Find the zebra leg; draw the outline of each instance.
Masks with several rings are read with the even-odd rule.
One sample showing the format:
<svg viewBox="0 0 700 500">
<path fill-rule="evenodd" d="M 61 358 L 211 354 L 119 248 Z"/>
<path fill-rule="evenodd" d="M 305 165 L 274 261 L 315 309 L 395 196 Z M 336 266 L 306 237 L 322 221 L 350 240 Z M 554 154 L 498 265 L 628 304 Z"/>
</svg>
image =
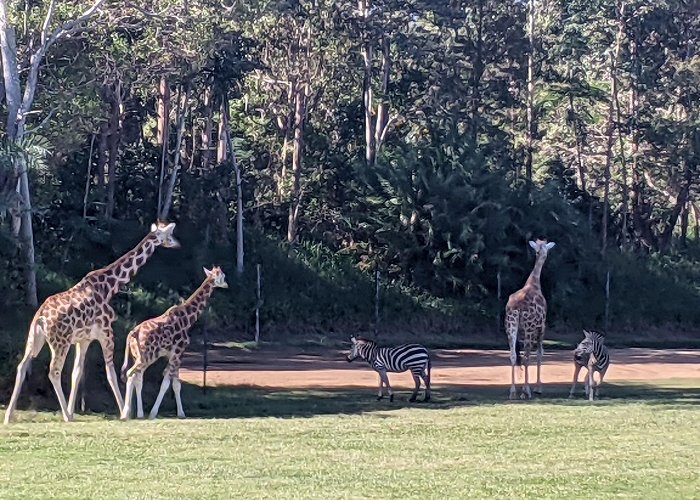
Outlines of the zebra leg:
<svg viewBox="0 0 700 500">
<path fill-rule="evenodd" d="M 579 374 L 582 367 L 581 365 L 577 364 L 575 364 L 575 368 L 574 372 L 573 381 L 569 396 L 570 399 L 574 398 L 574 396 L 576 385 L 578 381 Z"/>
<path fill-rule="evenodd" d="M 378 392 L 377 401 L 381 400 L 383 397 L 383 380 L 382 376 L 380 372 L 378 372 L 379 378 L 379 387 Z"/>
<path fill-rule="evenodd" d="M 599 398 L 600 394 L 600 386 L 602 385 L 603 381 L 607 368 L 599 373 L 599 380 L 596 386 L 596 397 Z"/>
<path fill-rule="evenodd" d="M 430 401 L 431 397 L 431 384 L 429 372 L 425 371 L 424 371 L 421 376 L 422 376 L 426 388 L 425 391 L 425 396 L 424 401 Z"/>
<path fill-rule="evenodd" d="M 412 372 L 413 379 L 415 384 L 415 387 L 413 392 L 412 395 L 409 400 L 410 402 L 414 402 L 416 401 L 418 392 L 420 388 L 420 378 L 418 374 L 414 372 Z"/>
<path fill-rule="evenodd" d="M 593 402 L 594 398 L 594 370 L 592 364 L 589 363 L 587 378 L 587 388 L 588 386 L 587 392 L 588 400 Z"/>
<path fill-rule="evenodd" d="M 393 392 L 388 379 L 388 376 L 385 370 L 379 373 L 381 377 L 385 386 L 386 386 L 389 396 L 390 401 L 393 402 L 394 398 Z"/>
</svg>

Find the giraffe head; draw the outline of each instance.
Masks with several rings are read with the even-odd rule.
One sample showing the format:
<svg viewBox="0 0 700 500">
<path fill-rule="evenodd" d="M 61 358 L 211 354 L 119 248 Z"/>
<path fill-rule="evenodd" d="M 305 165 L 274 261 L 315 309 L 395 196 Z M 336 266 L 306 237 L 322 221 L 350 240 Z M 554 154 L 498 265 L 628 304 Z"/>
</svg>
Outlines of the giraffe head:
<svg viewBox="0 0 700 500">
<path fill-rule="evenodd" d="M 213 280 L 214 287 L 224 288 L 228 288 L 225 275 L 219 266 L 215 266 L 210 270 L 203 268 L 203 269 L 208 279 Z"/>
<path fill-rule="evenodd" d="M 535 250 L 536 256 L 538 258 L 546 258 L 548 251 L 555 246 L 555 242 L 549 242 L 546 240 L 537 239 L 536 241 L 529 241 L 529 245 Z"/>
<path fill-rule="evenodd" d="M 180 248 L 180 243 L 173 237 L 173 232 L 176 224 L 162 221 L 159 221 L 151 225 L 151 233 L 156 237 L 156 246 L 162 246 L 166 248 Z"/>
</svg>

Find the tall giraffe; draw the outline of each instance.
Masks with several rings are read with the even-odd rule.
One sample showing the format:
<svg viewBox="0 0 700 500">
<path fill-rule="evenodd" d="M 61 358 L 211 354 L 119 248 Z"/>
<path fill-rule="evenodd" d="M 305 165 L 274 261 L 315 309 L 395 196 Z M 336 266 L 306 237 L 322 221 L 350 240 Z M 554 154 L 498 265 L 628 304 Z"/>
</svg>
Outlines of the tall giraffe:
<svg viewBox="0 0 700 500">
<path fill-rule="evenodd" d="M 534 266 L 524 286 L 510 296 L 506 306 L 505 325 L 510 347 L 511 371 L 511 378 L 510 399 L 514 399 L 516 395 L 515 378 L 515 366 L 523 364 L 520 352 L 521 345 L 524 352 L 524 375 L 523 398 L 532 398 L 528 379 L 529 359 L 533 346 L 537 348 L 537 386 L 536 393 L 542 393 L 541 374 L 541 367 L 547 308 L 547 304 L 541 290 L 540 281 L 541 272 L 549 251 L 556 243 L 538 239 L 537 241 L 529 241 L 529 245 L 535 250 L 536 257 Z"/>
<path fill-rule="evenodd" d="M 158 222 L 152 225 L 149 234 L 135 247 L 107 267 L 90 272 L 78 283 L 68 290 L 48 297 L 36 312 L 30 326 L 24 355 L 17 368 L 16 382 L 4 419 L 5 425 L 11 421 L 27 371 L 33 358 L 37 357 L 46 341 L 50 345 L 51 359 L 48 375 L 58 399 L 64 419 L 67 423 L 73 420 L 77 391 L 82 375 L 86 352 L 91 342 L 96 339 L 102 347 L 107 377 L 120 411 L 124 408 L 113 363 L 114 343 L 112 324 L 117 315 L 108 303 L 119 289 L 130 281 L 139 269 L 155 251 L 156 247 L 179 248 L 179 243 L 173 236 L 175 223 Z M 61 375 L 67 354 L 71 346 L 75 344 L 75 357 L 69 401 L 66 403 L 61 383 Z"/>
<path fill-rule="evenodd" d="M 214 267 L 211 271 L 204 268 L 206 277 L 202 284 L 185 302 L 171 307 L 160 316 L 143 322 L 134 328 L 127 336 L 125 357 L 121 371 L 123 381 L 126 377 L 125 403 L 121 415 L 122 420 L 130 419 L 133 393 L 136 388 L 137 406 L 137 418 L 143 418 L 142 390 L 143 384 L 143 374 L 148 367 L 161 357 L 168 357 L 168 362 L 159 393 L 149 416 L 152 419 L 156 418 L 160 405 L 172 379 L 172 386 L 176 401 L 178 418 L 185 418 L 180 394 L 181 390 L 181 383 L 179 379 L 179 371 L 182 355 L 190 343 L 188 332 L 206 307 L 215 288 L 229 288 L 224 274 L 220 267 Z M 134 365 L 127 371 L 130 353 L 134 360 Z"/>
</svg>

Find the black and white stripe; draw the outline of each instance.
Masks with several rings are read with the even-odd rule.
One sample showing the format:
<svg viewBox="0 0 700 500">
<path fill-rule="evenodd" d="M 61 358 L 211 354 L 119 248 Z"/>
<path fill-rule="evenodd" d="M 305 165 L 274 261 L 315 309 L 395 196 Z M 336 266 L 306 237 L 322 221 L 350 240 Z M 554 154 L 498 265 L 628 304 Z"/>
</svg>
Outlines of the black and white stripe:
<svg viewBox="0 0 700 500">
<path fill-rule="evenodd" d="M 431 366 L 430 353 L 424 346 L 417 344 L 406 344 L 393 347 L 381 347 L 374 341 L 362 338 L 351 337 L 352 349 L 347 358 L 348 363 L 359 357 L 367 361 L 374 370 L 378 372 L 380 378 L 379 385 L 378 400 L 383 398 L 383 385 L 386 385 L 391 401 L 393 401 L 393 393 L 388 380 L 387 372 L 393 372 L 398 373 L 410 370 L 415 383 L 415 388 L 409 401 L 415 401 L 420 387 L 421 377 L 425 384 L 425 401 L 430 400 L 430 378 Z"/>
<path fill-rule="evenodd" d="M 575 369 L 573 382 L 569 397 L 573 397 L 580 370 L 585 367 L 588 371 L 585 384 L 586 395 L 591 402 L 595 396 L 598 396 L 600 386 L 607 370 L 609 366 L 610 360 L 609 352 L 605 343 L 605 338 L 601 333 L 594 331 L 589 331 L 584 329 L 584 339 L 578 344 L 573 353 Z M 598 383 L 594 385 L 593 373 L 599 372 L 599 379 Z"/>
</svg>

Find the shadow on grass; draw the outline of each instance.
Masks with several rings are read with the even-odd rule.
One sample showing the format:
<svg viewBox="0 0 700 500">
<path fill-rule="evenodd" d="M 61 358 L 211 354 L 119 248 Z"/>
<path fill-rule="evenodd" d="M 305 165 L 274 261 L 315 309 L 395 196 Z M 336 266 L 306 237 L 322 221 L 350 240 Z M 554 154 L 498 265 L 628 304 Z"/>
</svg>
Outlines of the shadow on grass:
<svg viewBox="0 0 700 500">
<path fill-rule="evenodd" d="M 675 380 L 659 385 L 633 383 L 625 384 L 603 384 L 600 398 L 591 404 L 584 397 L 582 383 L 578 386 L 575 399 L 568 399 L 570 386 L 566 384 L 549 384 L 545 386 L 543 395 L 537 395 L 530 401 L 518 400 L 508 401 L 509 386 L 443 385 L 433 392 L 431 402 L 422 401 L 424 393 L 420 392 L 418 401 L 413 403 L 407 401 L 412 391 L 404 390 L 396 391 L 393 403 L 387 397 L 378 402 L 373 388 L 360 389 L 353 387 L 330 390 L 272 390 L 247 387 L 221 387 L 207 388 L 206 393 L 199 385 L 183 384 L 182 399 L 188 418 L 218 418 L 223 419 L 261 417 L 290 418 L 305 418 L 323 415 L 352 415 L 379 412 L 388 417 L 387 412 L 410 408 L 436 410 L 466 407 L 511 405 L 546 405 L 575 407 L 639 404 L 651 405 L 669 409 L 683 407 L 700 406 L 700 385 L 697 380 Z M 116 418 L 116 407 L 113 400 L 108 399 L 106 392 L 103 398 L 92 398 L 85 412 L 77 411 L 78 420 L 81 414 L 96 414 L 109 419 Z M 35 399 L 30 408 L 35 411 L 58 411 L 57 402 L 47 394 L 41 400 Z M 175 405 L 171 390 L 169 390 L 160 409 L 159 418 L 173 418 L 175 414 Z M 157 387 L 145 385 L 144 390 L 144 409 L 147 415 L 157 394 Z M 55 420 L 60 421 L 60 416 L 57 412 Z"/>
<path fill-rule="evenodd" d="M 422 402 L 423 392 L 419 392 L 419 402 L 409 403 L 410 391 L 396 391 L 394 401 L 390 402 L 386 397 L 381 401 L 376 401 L 376 395 L 372 389 L 303 390 L 285 391 L 224 387 L 208 388 L 205 394 L 201 387 L 187 384 L 183 391 L 183 401 L 189 418 L 232 418 L 265 417 L 292 418 L 342 414 L 359 414 L 379 411 L 384 412 L 408 408 L 443 410 L 453 408 L 486 405 L 543 404 L 565 406 L 585 406 L 591 403 L 584 399 L 583 386 L 579 386 L 575 399 L 568 399 L 569 385 L 546 385 L 544 395 L 535 397 L 532 401 L 508 401 L 508 387 L 495 386 L 489 387 L 464 385 L 456 386 L 442 386 L 433 392 L 432 401 Z M 655 386 L 643 384 L 604 384 L 600 399 L 593 404 L 600 405 L 639 403 L 668 406 L 700 405 L 700 388 L 681 383 L 667 386 Z M 174 403 L 169 396 L 161 408 L 160 417 L 174 416 Z"/>
</svg>

